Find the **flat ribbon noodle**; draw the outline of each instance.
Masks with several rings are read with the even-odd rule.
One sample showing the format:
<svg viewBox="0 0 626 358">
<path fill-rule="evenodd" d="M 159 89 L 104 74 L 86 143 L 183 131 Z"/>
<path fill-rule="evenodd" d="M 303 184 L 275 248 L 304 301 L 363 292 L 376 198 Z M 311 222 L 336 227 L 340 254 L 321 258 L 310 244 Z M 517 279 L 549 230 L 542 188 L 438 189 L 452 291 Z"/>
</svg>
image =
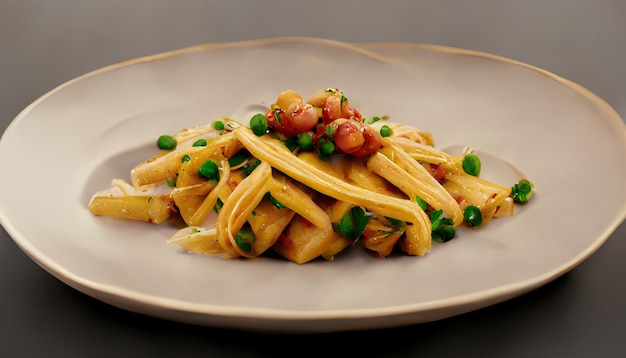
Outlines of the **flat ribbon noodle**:
<svg viewBox="0 0 626 358">
<path fill-rule="evenodd" d="M 299 182 L 319 192 L 332 197 L 364 207 L 378 214 L 413 223 L 420 228 L 421 235 L 430 239 L 431 223 L 424 211 L 415 202 L 365 190 L 345 182 L 314 167 L 298 158 L 281 143 L 274 139 L 257 137 L 249 128 L 239 127 L 234 132 L 250 153 L 262 161 L 267 163 Z"/>
<path fill-rule="evenodd" d="M 271 172 L 271 166 L 267 163 L 261 162 L 250 175 L 240 182 L 227 199 L 220 210 L 216 224 L 216 227 L 218 239 L 225 252 L 234 257 L 242 256 L 247 257 L 255 256 L 237 246 L 235 235 L 241 229 L 247 220 L 247 218 L 261 201 L 268 190 L 268 186 L 272 179 Z"/>
<path fill-rule="evenodd" d="M 461 225 L 463 218 L 463 213 L 455 199 L 442 187 L 426 169 L 414 160 L 406 153 L 401 149 L 392 144 L 384 148 L 371 156 L 368 162 L 368 168 L 379 175 L 385 178 L 404 192 L 409 196 L 410 200 L 415 200 L 416 195 L 437 210 L 443 210 L 454 222 L 455 226 Z"/>
</svg>

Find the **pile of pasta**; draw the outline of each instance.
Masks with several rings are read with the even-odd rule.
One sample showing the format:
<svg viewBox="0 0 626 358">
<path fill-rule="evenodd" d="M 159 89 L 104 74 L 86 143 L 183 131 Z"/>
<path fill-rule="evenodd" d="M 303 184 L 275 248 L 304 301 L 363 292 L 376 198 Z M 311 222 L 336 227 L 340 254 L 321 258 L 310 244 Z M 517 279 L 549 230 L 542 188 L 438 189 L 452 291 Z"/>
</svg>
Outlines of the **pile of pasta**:
<svg viewBox="0 0 626 358">
<path fill-rule="evenodd" d="M 434 221 L 444 220 L 451 229 L 466 224 L 463 211 L 470 206 L 479 208 L 483 226 L 492 218 L 514 215 L 514 204 L 509 187 L 491 182 L 466 172 L 462 164 L 463 157 L 436 149 L 430 133 L 385 119 L 374 122 L 365 120 L 356 109 L 347 105 L 347 99 L 340 90 L 330 88 L 322 90 L 306 101 L 295 91 L 284 91 L 263 117 L 270 126 L 261 129 L 227 118 L 219 118 L 207 126 L 187 128 L 172 136 L 176 146 L 161 151 L 132 169 L 129 182 L 119 178 L 113 179 L 111 187 L 94 194 L 88 206 L 94 215 L 140 220 L 155 224 L 182 220 L 185 224 L 167 241 L 197 254 L 215 254 L 230 258 L 254 258 L 268 253 L 301 264 L 317 259 L 332 260 L 345 249 L 359 245 L 381 259 L 394 253 L 423 256 L 431 251 Z M 320 155 L 318 146 L 325 140 L 333 143 L 333 132 L 344 121 L 353 121 L 374 135 L 377 146 L 367 153 L 353 154 L 336 150 L 327 156 Z M 305 150 L 296 139 L 305 131 L 312 139 L 313 149 Z M 294 130 L 300 121 L 307 127 L 298 131 L 279 130 L 289 119 Z M 312 125 L 297 115 L 317 116 Z M 332 118 L 333 102 L 337 110 Z"/>
</svg>

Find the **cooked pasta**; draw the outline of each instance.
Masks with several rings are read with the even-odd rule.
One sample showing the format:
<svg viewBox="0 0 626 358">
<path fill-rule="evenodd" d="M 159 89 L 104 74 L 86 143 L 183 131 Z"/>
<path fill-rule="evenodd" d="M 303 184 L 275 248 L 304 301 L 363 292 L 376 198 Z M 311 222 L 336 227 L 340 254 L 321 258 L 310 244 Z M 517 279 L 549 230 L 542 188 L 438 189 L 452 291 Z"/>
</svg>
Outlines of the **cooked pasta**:
<svg viewBox="0 0 626 358">
<path fill-rule="evenodd" d="M 88 205 L 94 215 L 133 219 L 158 224 L 178 216 L 186 224 L 167 241 L 194 253 L 249 258 L 272 253 L 298 264 L 318 259 L 331 260 L 348 247 L 359 246 L 379 257 L 386 257 L 395 252 L 422 257 L 431 251 L 432 241 L 445 242 L 456 236 L 456 228 L 461 225 L 476 227 L 484 225 L 493 218 L 513 215 L 516 198 L 530 199 L 534 190 L 533 184 L 523 179 L 525 185 L 502 186 L 479 177 L 480 161 L 475 155 L 454 155 L 435 148 L 432 134 L 379 117 L 364 118 L 358 110 L 350 105 L 342 92 L 335 88 L 324 88 L 315 93 L 306 101 L 294 90 L 283 91 L 267 111 L 251 117 L 249 125 L 222 116 L 208 126 L 187 128 L 172 136 L 165 136 L 160 152 L 132 169 L 129 182 L 119 178 L 113 179 L 111 187 L 95 194 Z M 516 194 L 523 187 L 523 195 Z"/>
</svg>

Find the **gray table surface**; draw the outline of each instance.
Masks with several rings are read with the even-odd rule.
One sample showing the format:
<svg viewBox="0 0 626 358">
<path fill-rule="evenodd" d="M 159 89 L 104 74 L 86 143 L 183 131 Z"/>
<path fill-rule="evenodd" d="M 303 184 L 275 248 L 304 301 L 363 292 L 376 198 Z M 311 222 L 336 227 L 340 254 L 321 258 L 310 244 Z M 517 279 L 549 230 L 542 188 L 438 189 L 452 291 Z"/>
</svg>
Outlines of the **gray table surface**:
<svg viewBox="0 0 626 358">
<path fill-rule="evenodd" d="M 572 80 L 596 93 L 626 118 L 626 0 L 430 1 L 242 1 L 154 1 L 0 0 L 0 134 L 27 104 L 71 78 L 118 61 L 204 43 L 244 40 L 281 36 L 314 36 L 350 42 L 396 41 L 439 44 L 494 53 L 541 67 Z M 124 356 L 179 357 L 216 356 L 273 356 L 283 353 L 329 354 L 337 351 L 388 357 L 421 356 L 508 357 L 626 357 L 626 225 L 622 224 L 599 250 L 579 266 L 553 282 L 524 296 L 481 310 L 435 322 L 383 330 L 293 336 L 246 333 L 174 323 L 117 309 L 71 289 L 37 266 L 14 243 L 4 229 L 0 229 L 0 351 L 1 357 L 85 357 Z M 3 175 L 10 175 L 9 168 L 1 168 Z"/>
</svg>

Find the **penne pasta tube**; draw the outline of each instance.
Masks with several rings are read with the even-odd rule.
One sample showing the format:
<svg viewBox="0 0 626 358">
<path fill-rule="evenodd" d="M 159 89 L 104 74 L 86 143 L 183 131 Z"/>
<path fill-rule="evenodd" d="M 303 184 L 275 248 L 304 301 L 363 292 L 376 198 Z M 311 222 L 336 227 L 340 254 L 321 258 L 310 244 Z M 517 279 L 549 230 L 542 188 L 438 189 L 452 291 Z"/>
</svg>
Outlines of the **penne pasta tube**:
<svg viewBox="0 0 626 358">
<path fill-rule="evenodd" d="M 391 254 L 398 241 L 405 233 L 405 226 L 398 227 L 394 225 L 386 218 L 376 216 L 370 218 L 362 235 L 361 241 L 366 249 L 376 253 L 378 257 L 385 257 Z"/>
<path fill-rule="evenodd" d="M 512 189 L 491 182 L 484 179 L 466 174 L 459 174 L 457 175 L 447 175 L 443 187 L 455 197 L 459 201 L 461 209 L 471 205 L 476 206 L 481 210 L 483 223 L 488 222 L 502 205 L 503 209 L 503 215 L 506 210 L 513 210 L 509 197 Z"/>
<path fill-rule="evenodd" d="M 190 252 L 198 254 L 219 254 L 224 252 L 224 251 L 217 238 L 217 234 L 215 229 L 207 230 L 205 227 L 189 226 L 179 230 L 171 237 L 167 241 L 167 243 L 174 244 L 179 246 Z"/>
<path fill-rule="evenodd" d="M 127 195 L 123 196 L 96 196 L 91 199 L 89 206 L 89 210 L 96 215 L 138 220 L 158 224 L 163 222 L 170 218 L 172 203 L 169 198 L 161 196 L 144 196 Z"/>
<path fill-rule="evenodd" d="M 334 233 L 336 241 L 326 250 L 320 255 L 327 260 L 333 260 L 335 256 L 345 249 L 349 247 L 354 244 L 354 241 L 349 239 L 342 235 L 338 233 Z M 331 222 L 334 223 L 338 222 L 342 219 L 344 215 L 350 211 L 355 205 L 344 201 L 335 201 L 333 204 L 328 206 L 325 210 L 329 216 Z"/>
<path fill-rule="evenodd" d="M 335 241 L 323 252 L 322 252 L 320 256 L 329 261 L 333 261 L 336 255 L 337 255 L 345 249 L 353 245 L 354 242 L 346 238 L 342 235 L 338 233 L 334 233 Z"/>
<path fill-rule="evenodd" d="M 188 160 L 183 164 L 180 160 L 178 163 L 176 187 L 183 187 L 207 182 L 205 178 L 198 174 L 198 170 L 206 161 L 211 160 L 217 163 L 228 158 L 241 149 L 241 145 L 232 132 L 227 132 L 221 136 L 207 142 L 207 146 L 193 148 L 201 148 L 190 154 Z"/>
<path fill-rule="evenodd" d="M 193 146 L 192 139 L 197 139 L 197 137 L 187 140 L 186 145 L 181 144 L 171 151 L 164 152 L 145 161 L 134 167 L 131 171 L 131 183 L 135 187 L 152 183 L 164 181 L 168 178 L 176 178 L 180 181 L 182 173 L 179 172 L 183 156 L 187 155 L 195 159 L 194 162 L 200 162 L 197 166 L 199 166 L 204 162 L 197 156 L 206 157 L 215 157 L 222 154 L 226 147 L 233 155 L 240 147 L 235 137 L 230 132 L 216 137 L 219 132 L 213 129 L 207 133 L 207 146 Z M 193 175 L 196 171 L 192 170 L 187 172 Z M 186 181 L 184 185 L 190 185 Z"/>
<path fill-rule="evenodd" d="M 279 208 L 270 200 L 264 198 L 261 202 L 247 218 L 249 224 L 254 234 L 254 241 L 251 248 L 250 256 L 259 256 L 274 245 L 276 241 L 294 217 L 296 213 L 292 210 L 286 207 Z"/>
<path fill-rule="evenodd" d="M 413 225 L 408 225 L 405 230 L 405 238 L 399 241 L 399 246 L 401 250 L 410 255 L 421 256 L 428 254 L 431 250 L 432 240 L 425 240 L 424 236 L 420 232 L 420 228 Z"/>
<path fill-rule="evenodd" d="M 389 256 L 392 252 L 398 241 L 405 232 L 394 232 L 386 235 L 376 236 L 370 236 L 364 235 L 361 241 L 364 247 L 369 250 L 376 253 L 377 256 L 382 258 L 383 257 Z"/>
<path fill-rule="evenodd" d="M 173 189 L 170 195 L 174 201 L 184 222 L 191 226 L 192 218 L 202 204 L 209 193 L 216 187 L 217 183 L 210 181 L 205 181 L 205 182 L 197 184 Z"/>
<path fill-rule="evenodd" d="M 320 228 L 312 225 L 306 220 L 300 216 L 295 216 L 289 225 L 284 234 L 279 237 L 273 248 L 278 254 L 291 261 L 298 264 L 302 264 L 310 261 L 318 257 L 328 250 L 339 237 L 335 234 L 331 226 Z"/>
<path fill-rule="evenodd" d="M 313 225 L 319 228 L 325 228 L 332 225 L 327 214 L 313 201 L 310 195 L 299 188 L 294 183 L 281 175 L 278 180 L 272 179 L 269 183 L 268 188 L 271 195 L 283 205 L 289 208 L 309 221 Z"/>
<path fill-rule="evenodd" d="M 195 226 L 201 225 L 205 220 L 206 218 L 216 205 L 219 198 L 219 194 L 223 187 L 227 186 L 227 183 L 229 179 L 230 172 L 230 168 L 227 160 L 222 160 L 221 165 L 221 169 L 220 178 L 217 184 L 213 190 L 209 192 L 197 209 L 189 218 L 187 223 L 190 225 Z"/>
<path fill-rule="evenodd" d="M 151 158 L 135 166 L 131 171 L 131 182 L 134 188 L 153 183 L 165 181 L 169 178 L 175 178 L 181 163 L 181 158 L 186 154 L 190 155 L 202 149 L 198 147 L 194 147 L 190 148 L 182 148 L 169 152 L 165 152 Z"/>
</svg>

